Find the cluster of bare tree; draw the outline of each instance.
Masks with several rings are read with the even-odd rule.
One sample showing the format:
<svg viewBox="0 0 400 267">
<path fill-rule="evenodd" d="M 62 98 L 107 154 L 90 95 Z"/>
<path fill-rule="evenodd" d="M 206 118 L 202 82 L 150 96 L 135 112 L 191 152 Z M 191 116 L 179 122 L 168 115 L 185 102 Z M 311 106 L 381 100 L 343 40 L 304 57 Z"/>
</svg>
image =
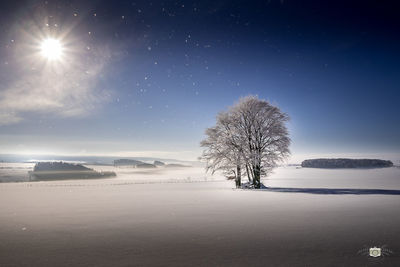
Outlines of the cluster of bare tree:
<svg viewBox="0 0 400 267">
<path fill-rule="evenodd" d="M 236 182 L 236 187 L 241 187 L 241 181 L 242 175 L 246 175 L 250 183 L 256 188 L 260 188 L 261 184 L 260 180 L 262 176 L 268 175 L 277 164 L 287 158 L 291 152 L 289 150 L 290 140 L 286 124 L 289 119 L 288 115 L 280 111 L 280 109 L 263 100 L 255 96 L 248 96 L 240 99 L 238 103 L 228 109 L 218 114 L 216 126 L 206 129 L 206 138 L 201 142 L 201 146 L 205 148 L 201 157 L 207 164 L 207 171 L 213 171 L 222 170 L 228 178 L 234 178 Z"/>
</svg>

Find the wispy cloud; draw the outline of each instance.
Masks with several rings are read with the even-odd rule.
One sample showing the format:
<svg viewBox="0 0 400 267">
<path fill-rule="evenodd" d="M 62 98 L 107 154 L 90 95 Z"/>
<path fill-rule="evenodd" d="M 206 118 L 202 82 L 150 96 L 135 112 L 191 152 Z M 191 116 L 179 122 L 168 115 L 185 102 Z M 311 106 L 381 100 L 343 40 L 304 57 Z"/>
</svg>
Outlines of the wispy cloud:
<svg viewBox="0 0 400 267">
<path fill-rule="evenodd" d="M 23 119 L 14 113 L 12 112 L 6 113 L 8 112 L 0 112 L 0 125 L 12 124 L 20 122 Z"/>
<path fill-rule="evenodd" d="M 39 70 L 33 70 L 25 71 L 21 74 L 17 75 L 11 85 L 4 89 L 0 93 L 0 125 L 16 123 L 22 121 L 27 114 L 40 113 L 51 114 L 52 116 L 73 117 L 86 115 L 97 107 L 101 103 L 107 100 L 109 93 L 105 90 L 97 87 L 98 78 L 101 74 L 105 66 L 105 61 L 90 62 L 82 60 L 80 62 L 68 63 L 58 66 L 46 66 Z"/>
</svg>

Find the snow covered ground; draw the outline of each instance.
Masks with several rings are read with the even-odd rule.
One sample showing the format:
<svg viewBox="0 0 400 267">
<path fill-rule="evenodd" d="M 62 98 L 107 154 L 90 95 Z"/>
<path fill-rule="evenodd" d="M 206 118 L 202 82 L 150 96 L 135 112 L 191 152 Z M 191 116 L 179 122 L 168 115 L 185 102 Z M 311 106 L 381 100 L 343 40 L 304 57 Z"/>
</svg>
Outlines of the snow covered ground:
<svg viewBox="0 0 400 267">
<path fill-rule="evenodd" d="M 0 183 L 0 266 L 400 266 L 400 194 L 400 169 L 337 170 L 301 169 L 289 167 L 279 169 L 268 179 L 263 182 L 273 190 L 233 190 L 234 183 L 226 181 L 220 176 L 206 176 L 201 168 L 143 170 L 121 169 L 115 179 L 38 182 L 26 183 Z M 384 257 L 376 258 L 368 257 L 363 251 L 368 247 L 384 245 L 394 253 Z M 274 188 L 303 188 L 300 193 L 287 190 L 274 191 Z M 333 190 L 311 191 L 316 188 L 331 189 L 353 189 L 344 193 Z M 377 189 L 393 191 L 376 191 L 367 194 L 357 189 Z M 88 166 L 100 170 L 109 170 L 110 166 Z"/>
<path fill-rule="evenodd" d="M 327 188 L 378 189 L 400 189 L 400 167 L 365 169 L 326 169 L 286 167 L 277 168 L 273 175 L 264 180 L 266 186 L 276 187 Z"/>
</svg>

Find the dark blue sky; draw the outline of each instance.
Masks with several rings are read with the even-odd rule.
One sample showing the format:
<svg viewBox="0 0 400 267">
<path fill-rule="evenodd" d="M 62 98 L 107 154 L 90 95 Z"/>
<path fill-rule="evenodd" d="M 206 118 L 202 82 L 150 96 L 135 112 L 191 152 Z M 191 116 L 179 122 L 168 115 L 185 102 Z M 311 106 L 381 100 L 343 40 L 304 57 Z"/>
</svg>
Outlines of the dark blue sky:
<svg viewBox="0 0 400 267">
<path fill-rule="evenodd" d="M 294 162 L 311 155 L 376 155 L 400 157 L 400 107 L 398 103 L 400 92 L 400 66 L 399 8 L 394 1 L 272 1 L 83 1 L 21 1 L 1 4 L 2 15 L 0 19 L 0 132 L 1 136 L 0 153 L 54 153 L 77 154 L 146 155 L 193 159 L 200 155 L 199 141 L 203 138 L 204 129 L 213 125 L 217 113 L 245 95 L 254 94 L 277 105 L 291 117 L 290 127 Z M 63 57 L 57 62 L 48 62 L 38 54 L 41 42 L 47 38 L 59 39 L 63 48 Z"/>
</svg>

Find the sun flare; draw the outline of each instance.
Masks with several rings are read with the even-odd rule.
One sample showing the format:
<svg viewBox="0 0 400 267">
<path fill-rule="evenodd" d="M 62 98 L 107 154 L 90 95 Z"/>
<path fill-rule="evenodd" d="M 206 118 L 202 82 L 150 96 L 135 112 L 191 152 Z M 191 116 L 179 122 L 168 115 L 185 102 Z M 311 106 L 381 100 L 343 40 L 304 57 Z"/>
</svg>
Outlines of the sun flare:
<svg viewBox="0 0 400 267">
<path fill-rule="evenodd" d="M 49 60 L 58 60 L 61 58 L 63 50 L 63 48 L 59 40 L 53 39 L 54 38 L 50 38 L 43 40 L 41 44 L 41 55 Z"/>
</svg>

